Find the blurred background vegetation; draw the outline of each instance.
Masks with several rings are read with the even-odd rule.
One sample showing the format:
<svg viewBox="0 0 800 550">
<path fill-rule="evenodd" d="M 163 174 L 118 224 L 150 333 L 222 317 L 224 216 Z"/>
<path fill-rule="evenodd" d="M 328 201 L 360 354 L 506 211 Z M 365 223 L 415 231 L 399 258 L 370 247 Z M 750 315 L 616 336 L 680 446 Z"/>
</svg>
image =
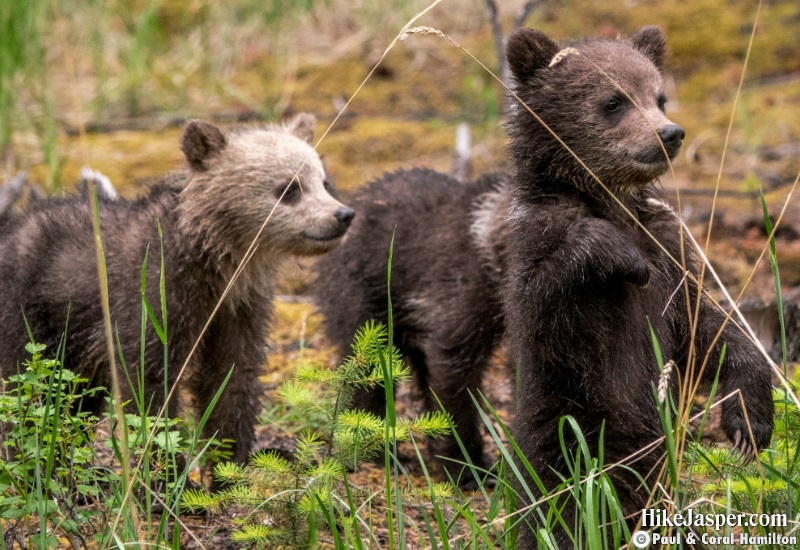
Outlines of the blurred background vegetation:
<svg viewBox="0 0 800 550">
<path fill-rule="evenodd" d="M 181 125 L 190 118 L 207 118 L 222 123 L 252 120 L 274 120 L 302 110 L 319 116 L 318 136 L 330 123 L 406 22 L 431 2 L 427 0 L 242 0 L 218 2 L 207 0 L 0 0 L 0 180 L 7 181 L 19 170 L 27 170 L 31 180 L 50 193 L 72 188 L 83 164 L 104 172 L 125 195 L 139 194 L 148 179 L 183 165 L 178 143 Z M 543 0 L 530 14 L 526 23 L 560 40 L 591 35 L 613 38 L 647 24 L 658 24 L 668 33 L 669 53 L 665 74 L 669 97 L 668 116 L 687 130 L 687 138 L 674 175 L 662 178 L 670 197 L 674 186 L 686 192 L 681 205 L 688 220 L 703 223 L 711 209 L 711 195 L 722 164 L 718 211 L 741 226 L 742 219 L 761 217 L 757 191 L 761 185 L 773 212 L 780 207 L 800 168 L 800 4 L 795 0 L 593 0 Z M 343 195 L 394 168 L 420 165 L 447 171 L 452 163 L 456 125 L 466 121 L 472 129 L 474 174 L 508 167 L 502 123 L 505 95 L 498 83 L 463 52 L 434 36 L 412 36 L 396 45 L 318 148 Z M 417 23 L 440 28 L 497 72 L 497 59 L 486 0 L 444 0 Z M 726 284 L 740 284 L 764 242 L 731 246 L 721 238 L 710 258 L 721 265 Z M 782 266 L 787 285 L 800 284 L 800 243 L 784 245 L 789 257 Z M 500 20 L 506 34 L 525 0 L 498 0 Z M 744 88 L 734 113 L 733 105 L 755 23 L 756 30 L 745 74 Z M 724 161 L 722 154 L 730 121 L 734 126 Z M 800 208 L 790 205 L 787 221 L 800 216 Z M 772 294 L 766 286 L 755 293 Z"/>
<path fill-rule="evenodd" d="M 218 2 L 207 0 L 0 0 L 0 145 L 3 180 L 21 168 L 29 170 L 33 179 L 52 191 L 77 179 L 79 166 L 87 163 L 107 174 L 125 193 L 143 179 L 180 166 L 177 138 L 182 121 L 196 117 L 227 121 L 276 118 L 301 110 L 316 113 L 325 128 L 406 21 L 430 3 L 426 0 L 245 0 Z M 504 166 L 502 118 L 503 92 L 494 80 L 464 54 L 438 38 L 416 36 L 397 45 L 320 148 L 340 188 L 351 189 L 393 167 L 421 164 L 447 170 L 452 156 L 454 127 L 463 120 L 473 127 L 476 171 Z M 687 129 L 687 149 L 694 157 L 678 166 L 679 178 L 700 186 L 713 170 L 702 170 L 704 160 L 718 161 L 759 2 L 740 0 L 549 0 L 533 11 L 526 23 L 559 38 L 628 34 L 643 24 L 658 24 L 668 32 L 670 52 L 667 69 L 671 117 Z M 800 4 L 794 0 L 766 0 L 761 7 L 742 100 L 736 114 L 731 161 L 725 171 L 733 190 L 767 177 L 774 184 L 793 180 L 800 155 Z M 485 0 L 445 0 L 419 22 L 445 31 L 493 69 L 497 64 Z M 524 0 L 502 0 L 498 3 L 505 30 Z M 794 162 L 765 167 L 775 156 L 793 157 Z"/>
</svg>

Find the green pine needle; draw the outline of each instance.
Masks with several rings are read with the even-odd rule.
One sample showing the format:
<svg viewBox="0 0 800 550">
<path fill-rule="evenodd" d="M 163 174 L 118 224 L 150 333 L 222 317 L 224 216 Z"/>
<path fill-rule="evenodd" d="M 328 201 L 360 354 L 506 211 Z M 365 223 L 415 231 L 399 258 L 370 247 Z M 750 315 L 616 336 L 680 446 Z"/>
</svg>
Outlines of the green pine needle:
<svg viewBox="0 0 800 550">
<path fill-rule="evenodd" d="M 200 489 L 185 489 L 181 497 L 181 508 L 186 511 L 197 513 L 212 510 L 218 507 L 220 500 L 217 496 Z"/>
<path fill-rule="evenodd" d="M 367 436 L 372 436 L 383 437 L 383 433 L 385 429 L 385 421 L 370 412 L 354 409 L 342 412 L 339 416 L 338 423 L 339 428 L 358 432 Z"/>
<path fill-rule="evenodd" d="M 295 452 L 295 464 L 300 465 L 304 465 L 312 462 L 315 457 L 321 454 L 324 443 L 320 435 L 309 430 L 305 430 L 298 435 Z"/>
<path fill-rule="evenodd" d="M 310 478 L 309 482 L 317 484 L 328 485 L 332 480 L 340 478 L 345 474 L 345 468 L 341 461 L 334 457 L 328 456 L 320 463 L 311 467 L 306 471 L 306 475 Z"/>
<path fill-rule="evenodd" d="M 292 468 L 290 463 L 275 450 L 265 451 L 267 450 L 260 450 L 250 457 L 250 465 L 254 468 L 265 471 L 266 473 L 279 475 L 290 473 Z"/>
<path fill-rule="evenodd" d="M 260 524 L 249 524 L 242 526 L 241 530 L 235 531 L 231 534 L 231 541 L 254 544 L 265 543 L 269 541 L 271 537 L 275 534 L 273 529 L 266 525 Z"/>
<path fill-rule="evenodd" d="M 241 483 L 247 480 L 248 476 L 246 470 L 241 466 L 231 462 L 224 462 L 217 464 L 214 468 L 214 478 L 220 482 L 233 484 L 237 483 Z"/>
<path fill-rule="evenodd" d="M 449 434 L 451 432 L 452 420 L 449 414 L 442 411 L 434 411 L 415 418 L 410 424 L 411 431 L 415 433 L 423 434 L 429 437 L 436 438 Z"/>
<path fill-rule="evenodd" d="M 339 377 L 337 371 L 326 367 L 314 364 L 301 364 L 296 370 L 295 378 L 300 381 L 305 382 L 309 382 L 319 384 L 330 384 L 335 382 Z"/>
</svg>

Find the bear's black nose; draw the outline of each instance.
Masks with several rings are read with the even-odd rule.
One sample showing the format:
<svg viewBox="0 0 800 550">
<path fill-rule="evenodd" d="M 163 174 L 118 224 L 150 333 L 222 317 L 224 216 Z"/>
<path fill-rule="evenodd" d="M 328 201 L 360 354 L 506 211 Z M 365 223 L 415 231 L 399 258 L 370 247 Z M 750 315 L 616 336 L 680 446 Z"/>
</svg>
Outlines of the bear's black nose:
<svg viewBox="0 0 800 550">
<path fill-rule="evenodd" d="M 665 145 L 679 145 L 679 142 L 683 140 L 685 136 L 684 130 L 679 126 L 675 124 L 668 124 L 659 131 L 659 137 Z"/>
<path fill-rule="evenodd" d="M 335 211 L 334 215 L 338 222 L 348 227 L 355 215 L 355 211 L 348 207 L 343 206 L 339 208 Z"/>
<path fill-rule="evenodd" d="M 663 144 L 665 150 L 669 158 L 672 159 L 676 156 L 681 147 L 683 138 L 685 137 L 685 132 L 681 127 L 675 124 L 668 124 L 659 131 L 659 136 Z"/>
</svg>

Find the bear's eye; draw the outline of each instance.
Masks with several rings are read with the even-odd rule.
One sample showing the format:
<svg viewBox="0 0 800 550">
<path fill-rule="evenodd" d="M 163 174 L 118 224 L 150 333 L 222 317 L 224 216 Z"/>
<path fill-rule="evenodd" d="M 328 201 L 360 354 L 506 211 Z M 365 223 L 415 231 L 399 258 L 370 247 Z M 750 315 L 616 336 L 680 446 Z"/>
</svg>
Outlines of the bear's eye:
<svg viewBox="0 0 800 550">
<path fill-rule="evenodd" d="M 323 182 L 324 187 L 327 192 L 333 197 L 337 199 L 339 198 L 338 192 L 333 184 L 332 180 L 328 177 L 326 177 Z"/>
<path fill-rule="evenodd" d="M 287 205 L 296 203 L 300 198 L 301 194 L 300 185 L 297 180 L 292 180 L 286 184 L 278 187 L 275 191 L 275 197 L 281 201 L 281 203 Z"/>
<path fill-rule="evenodd" d="M 665 95 L 661 94 L 657 99 L 657 105 L 659 109 L 663 112 L 664 112 L 665 108 L 665 104 L 667 103 L 667 99 Z"/>
<path fill-rule="evenodd" d="M 622 101 L 617 97 L 611 97 L 605 101 L 604 107 L 607 112 L 615 112 L 619 110 L 622 106 Z"/>
</svg>

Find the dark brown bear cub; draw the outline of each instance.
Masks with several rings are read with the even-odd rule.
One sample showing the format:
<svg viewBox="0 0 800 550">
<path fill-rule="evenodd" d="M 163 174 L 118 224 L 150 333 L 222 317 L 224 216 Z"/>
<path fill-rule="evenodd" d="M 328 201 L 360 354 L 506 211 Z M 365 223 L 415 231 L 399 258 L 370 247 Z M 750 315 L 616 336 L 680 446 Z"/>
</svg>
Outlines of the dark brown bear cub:
<svg viewBox="0 0 800 550">
<path fill-rule="evenodd" d="M 387 266 L 390 243 L 395 232 L 391 279 L 394 341 L 418 379 L 428 410 L 439 410 L 437 398 L 452 416 L 468 455 L 476 465 L 486 466 L 477 413 L 467 391 L 478 391 L 483 370 L 503 331 L 499 293 L 499 258 L 502 254 L 501 230 L 510 197 L 506 182 L 498 175 L 486 176 L 468 185 L 431 170 L 416 169 L 388 174 L 354 197 L 352 204 L 358 215 L 342 248 L 319 260 L 315 299 L 325 317 L 326 333 L 345 357 L 351 351 L 350 344 L 357 329 L 370 319 L 386 323 L 388 315 Z M 384 416 L 386 406 L 384 389 L 380 387 L 354 395 L 354 406 Z M 434 442 L 434 453 L 463 463 L 464 457 L 454 438 Z M 442 463 L 456 477 L 462 465 L 447 459 Z M 471 477 L 461 477 L 462 483 L 471 483 Z"/>
<path fill-rule="evenodd" d="M 516 167 L 510 222 L 508 265 L 504 275 L 503 296 L 507 330 L 519 374 L 518 411 L 515 430 L 517 441 L 549 492 L 568 475 L 559 441 L 559 419 L 572 415 L 597 454 L 600 431 L 604 430 L 604 463 L 620 462 L 663 435 L 653 389 L 660 377 L 649 326 L 654 330 L 665 361 L 674 360 L 678 369 L 669 380 L 688 382 L 690 363 L 698 370 L 709 354 L 701 379 L 707 383 L 714 379 L 723 345 L 727 345 L 719 374 L 719 397 L 740 391 L 749 422 L 749 428 L 737 394 L 722 404 L 722 429 L 747 457 L 768 444 L 774 423 L 769 364 L 734 323 L 729 321 L 718 340 L 714 340 L 726 316 L 704 301 L 694 281 L 696 270 L 694 258 L 686 249 L 688 276 L 671 258 L 681 261 L 680 223 L 654 184 L 680 149 L 684 131 L 664 116 L 665 98 L 660 70 L 665 56 L 665 39 L 659 28 L 642 28 L 629 40 L 586 40 L 561 46 L 536 30 L 522 29 L 512 35 L 506 48 L 518 95 L 584 164 L 585 168 L 526 108 L 517 105 L 510 118 L 511 149 Z M 610 470 L 624 513 L 634 525 L 650 490 L 622 467 Z M 630 466 L 652 484 L 665 446 L 659 445 Z M 537 547 L 535 531 L 525 528 L 520 535 L 520 549 Z M 577 544 L 564 529 L 551 533 L 562 549 Z M 573 530 L 576 511 L 572 502 L 562 511 L 567 528 Z M 694 327 L 690 322 L 699 299 L 699 317 Z M 616 202 L 588 170 L 616 196 Z"/>
<path fill-rule="evenodd" d="M 191 121 L 185 129 L 181 143 L 189 169 L 166 177 L 141 200 L 103 200 L 100 206 L 100 221 L 107 268 L 111 318 L 129 373 L 119 372 L 124 400 L 138 394 L 137 371 L 144 346 L 144 404 L 153 415 L 165 400 L 165 383 L 170 388 L 253 239 L 258 237 L 256 250 L 206 330 L 181 382 L 198 410 L 203 413 L 233 366 L 233 373 L 205 428 L 204 437 L 234 438 L 233 460 L 244 462 L 254 441 L 254 427 L 263 395 L 259 377 L 266 360 L 265 338 L 273 315 L 272 301 L 277 270 L 284 258 L 293 255 L 316 255 L 332 250 L 341 243 L 354 212 L 329 195 L 325 171 L 311 144 L 315 118 L 303 113 L 284 125 L 253 125 L 223 131 L 206 122 Z M 4 378 L 15 372 L 25 356 L 26 319 L 35 339 L 54 353 L 66 329 L 65 366 L 88 378 L 93 386 L 111 387 L 111 375 L 106 352 L 91 212 L 85 196 L 37 201 L 29 211 L 7 220 L 0 238 L 0 373 Z M 141 275 L 143 262 L 147 253 L 147 298 L 161 320 L 159 290 L 160 250 L 164 257 L 168 352 L 165 366 L 165 348 L 150 326 L 143 344 L 139 341 L 142 321 Z M 97 413 L 103 404 L 100 399 L 82 406 Z M 263 221 L 272 216 L 259 235 Z"/>
</svg>

